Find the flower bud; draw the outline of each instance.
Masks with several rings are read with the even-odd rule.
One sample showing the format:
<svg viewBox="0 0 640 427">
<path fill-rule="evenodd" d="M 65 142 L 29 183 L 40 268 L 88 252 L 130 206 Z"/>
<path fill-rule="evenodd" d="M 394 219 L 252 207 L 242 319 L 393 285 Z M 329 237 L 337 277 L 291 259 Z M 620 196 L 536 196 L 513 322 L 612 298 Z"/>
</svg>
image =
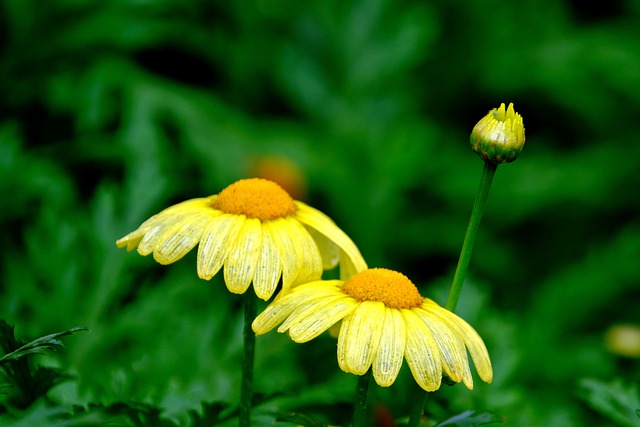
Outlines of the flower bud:
<svg viewBox="0 0 640 427">
<path fill-rule="evenodd" d="M 503 102 L 498 109 L 493 109 L 475 125 L 470 136 L 470 140 L 472 148 L 483 160 L 487 160 L 496 164 L 512 162 L 516 159 L 522 150 L 525 142 L 525 135 L 522 117 L 515 111 L 511 102 L 506 110 Z"/>
</svg>

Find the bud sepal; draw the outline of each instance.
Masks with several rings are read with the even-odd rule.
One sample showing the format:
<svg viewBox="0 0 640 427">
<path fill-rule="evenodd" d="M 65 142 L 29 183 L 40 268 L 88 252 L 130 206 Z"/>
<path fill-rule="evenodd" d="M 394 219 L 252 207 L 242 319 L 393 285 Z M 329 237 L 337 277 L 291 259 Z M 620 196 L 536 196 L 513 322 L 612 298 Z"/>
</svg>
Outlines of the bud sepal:
<svg viewBox="0 0 640 427">
<path fill-rule="evenodd" d="M 470 138 L 471 147 L 482 159 L 496 164 L 512 162 L 520 155 L 525 143 L 525 131 L 521 115 L 515 112 L 512 102 L 506 109 L 503 102 L 498 109 L 493 109 L 474 126 Z"/>
</svg>

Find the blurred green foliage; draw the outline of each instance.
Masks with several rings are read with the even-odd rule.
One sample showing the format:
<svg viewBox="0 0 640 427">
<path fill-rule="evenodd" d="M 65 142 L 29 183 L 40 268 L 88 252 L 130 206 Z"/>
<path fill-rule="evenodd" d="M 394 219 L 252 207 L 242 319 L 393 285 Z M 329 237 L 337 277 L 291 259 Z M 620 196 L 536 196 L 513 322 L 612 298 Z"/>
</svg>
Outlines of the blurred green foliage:
<svg viewBox="0 0 640 427">
<path fill-rule="evenodd" d="M 67 340 L 65 349 L 40 359 L 77 377 L 56 387 L 10 425 L 77 425 L 53 416 L 74 407 L 120 408 L 121 402 L 137 402 L 143 409 L 130 409 L 182 426 L 203 426 L 208 406 L 238 404 L 241 317 L 239 298 L 228 293 L 219 278 L 204 283 L 196 277 L 194 256 L 167 267 L 116 249 L 114 241 L 166 206 L 185 199 L 212 194 L 238 178 L 255 175 L 262 160 L 280 156 L 302 171 L 303 200 L 329 214 L 356 241 L 370 265 L 404 271 L 426 295 L 444 303 L 483 164 L 469 149 L 468 134 L 477 120 L 501 102 L 513 102 L 524 118 L 528 141 L 520 158 L 497 172 L 458 312 L 484 336 L 494 364 L 495 382 L 472 390 L 448 386 L 428 399 L 427 414 L 434 423 L 468 410 L 490 410 L 516 426 L 640 425 L 639 419 L 615 417 L 602 402 L 640 383 L 639 360 L 613 355 L 602 343 L 607 328 L 621 322 L 640 324 L 640 198 L 640 129 L 640 2 L 619 0 L 592 7 L 576 1 L 328 1 L 261 0 L 238 2 L 207 0 L 1 0 L 0 7 L 0 191 L 1 249 L 0 317 L 13 325 L 22 341 L 81 325 L 91 330 Z M 334 340 L 328 335 L 298 346 L 275 332 L 257 339 L 256 388 L 265 398 L 263 411 L 301 411 L 343 426 L 349 420 L 355 379 L 337 369 Z M 414 386 L 406 365 L 391 389 L 371 388 L 371 402 L 400 420 L 408 414 Z M 78 425 L 95 425 L 103 415 L 79 413 Z M 616 377 L 623 385 L 606 387 Z"/>
</svg>

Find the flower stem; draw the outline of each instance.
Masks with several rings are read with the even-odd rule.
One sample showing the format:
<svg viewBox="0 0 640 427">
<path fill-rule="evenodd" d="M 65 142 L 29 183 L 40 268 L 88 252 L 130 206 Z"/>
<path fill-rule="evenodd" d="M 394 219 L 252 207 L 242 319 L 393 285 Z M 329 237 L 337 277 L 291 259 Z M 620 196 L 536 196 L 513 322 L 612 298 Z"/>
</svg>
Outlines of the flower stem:
<svg viewBox="0 0 640 427">
<path fill-rule="evenodd" d="M 484 210 L 493 178 L 497 169 L 497 164 L 493 163 L 489 161 L 485 161 L 479 189 L 473 206 L 471 215 L 457 266 L 447 302 L 445 307 L 451 311 L 455 310 L 461 291 L 468 268 L 475 239 Z M 427 391 L 420 390 L 416 395 L 410 416 L 408 427 L 418 427 L 421 420 L 427 396 Z"/>
<path fill-rule="evenodd" d="M 372 370 L 370 368 L 366 373 L 359 377 L 356 388 L 356 396 L 354 408 L 354 414 L 352 427 L 365 427 L 369 425 L 366 412 L 368 389 Z"/>
<path fill-rule="evenodd" d="M 244 316 L 243 343 L 242 377 L 241 388 L 241 397 L 239 421 L 239 427 L 250 427 L 250 416 L 252 404 L 253 372 L 255 348 L 255 334 L 252 329 L 251 325 L 256 315 L 256 298 L 253 292 L 248 291 L 243 294 Z"/>
<path fill-rule="evenodd" d="M 483 172 L 478 192 L 476 196 L 467 230 L 452 284 L 446 306 L 448 310 L 453 311 L 455 310 L 467 272 L 475 239 L 484 210 L 493 178 L 497 169 L 497 164 L 485 160 Z"/>
<path fill-rule="evenodd" d="M 414 396 L 414 400 L 409 419 L 408 427 L 415 427 L 419 426 L 421 421 L 424 410 L 424 406 L 428 395 L 428 393 L 417 386 L 418 389 Z"/>
</svg>

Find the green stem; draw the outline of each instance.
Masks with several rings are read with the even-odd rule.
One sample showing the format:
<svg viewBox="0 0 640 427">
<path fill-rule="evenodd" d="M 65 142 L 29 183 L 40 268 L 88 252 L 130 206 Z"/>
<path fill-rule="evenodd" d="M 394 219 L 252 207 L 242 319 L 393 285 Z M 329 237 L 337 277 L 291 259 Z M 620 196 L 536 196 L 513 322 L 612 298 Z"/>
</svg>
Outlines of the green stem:
<svg viewBox="0 0 640 427">
<path fill-rule="evenodd" d="M 428 393 L 419 387 L 417 387 L 418 389 L 416 393 L 415 393 L 413 405 L 410 414 L 408 425 L 408 427 L 415 427 L 419 426 L 421 421 Z"/>
<path fill-rule="evenodd" d="M 466 275 L 471 257 L 472 251 L 479 226 L 484 210 L 493 178 L 497 169 L 497 165 L 489 161 L 485 161 L 483 172 L 478 192 L 473 207 L 470 219 L 461 252 L 447 302 L 446 307 L 449 311 L 454 311 L 456 307 Z"/>
<path fill-rule="evenodd" d="M 364 427 L 369 426 L 366 409 L 367 403 L 368 388 L 371 375 L 371 368 L 365 374 L 359 377 L 356 388 L 356 396 L 354 408 L 354 414 L 352 427 Z"/>
<path fill-rule="evenodd" d="M 251 325 L 256 315 L 256 297 L 251 289 L 243 294 L 244 316 L 243 345 L 242 376 L 241 389 L 241 397 L 239 421 L 239 427 L 250 427 L 250 416 L 252 404 L 253 375 L 255 346 L 255 334 L 252 329 Z"/>
<path fill-rule="evenodd" d="M 478 192 L 473 207 L 462 248 L 447 302 L 445 307 L 451 311 L 455 310 L 461 291 L 468 268 L 475 240 L 479 226 L 485 207 L 489 192 L 495 173 L 497 169 L 497 165 L 489 161 L 485 161 L 483 172 Z M 419 426 L 422 416 L 427 396 L 427 391 L 420 390 L 416 395 L 410 416 L 408 427 L 415 427 Z"/>
</svg>

